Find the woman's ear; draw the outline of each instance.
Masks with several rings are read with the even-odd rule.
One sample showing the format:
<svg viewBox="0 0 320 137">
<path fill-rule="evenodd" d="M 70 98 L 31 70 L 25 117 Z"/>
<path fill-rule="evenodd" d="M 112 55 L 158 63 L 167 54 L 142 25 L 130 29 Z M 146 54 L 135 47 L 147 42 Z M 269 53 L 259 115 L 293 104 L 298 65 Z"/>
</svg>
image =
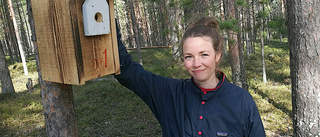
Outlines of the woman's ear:
<svg viewBox="0 0 320 137">
<path fill-rule="evenodd" d="M 215 62 L 219 62 L 222 58 L 222 51 L 218 52 L 216 52 L 215 57 Z"/>
</svg>

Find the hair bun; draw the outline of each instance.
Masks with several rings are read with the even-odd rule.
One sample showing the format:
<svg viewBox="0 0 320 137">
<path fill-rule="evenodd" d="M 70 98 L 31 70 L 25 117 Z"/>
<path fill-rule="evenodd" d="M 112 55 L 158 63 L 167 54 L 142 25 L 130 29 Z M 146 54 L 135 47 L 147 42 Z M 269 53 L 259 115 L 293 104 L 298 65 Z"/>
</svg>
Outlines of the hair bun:
<svg viewBox="0 0 320 137">
<path fill-rule="evenodd" d="M 212 17 L 202 17 L 195 22 L 188 27 L 191 28 L 196 26 L 203 25 L 207 27 L 209 27 L 215 29 L 219 29 L 218 21 Z"/>
<path fill-rule="evenodd" d="M 219 28 L 218 23 L 218 21 L 212 18 L 207 20 L 206 19 L 205 26 L 217 29 Z"/>
</svg>

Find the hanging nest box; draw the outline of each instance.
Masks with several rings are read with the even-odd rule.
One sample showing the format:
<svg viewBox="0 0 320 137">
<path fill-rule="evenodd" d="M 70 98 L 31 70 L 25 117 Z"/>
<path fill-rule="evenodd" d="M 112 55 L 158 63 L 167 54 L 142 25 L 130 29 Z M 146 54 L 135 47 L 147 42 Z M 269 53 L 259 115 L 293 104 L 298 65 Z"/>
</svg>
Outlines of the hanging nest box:
<svg viewBox="0 0 320 137">
<path fill-rule="evenodd" d="M 68 0 L 31 0 L 32 10 L 33 15 L 39 55 L 40 65 L 43 80 L 60 83 L 78 85 L 83 85 L 86 81 L 111 74 L 119 74 L 120 70 L 117 39 L 113 0 Z"/>
</svg>

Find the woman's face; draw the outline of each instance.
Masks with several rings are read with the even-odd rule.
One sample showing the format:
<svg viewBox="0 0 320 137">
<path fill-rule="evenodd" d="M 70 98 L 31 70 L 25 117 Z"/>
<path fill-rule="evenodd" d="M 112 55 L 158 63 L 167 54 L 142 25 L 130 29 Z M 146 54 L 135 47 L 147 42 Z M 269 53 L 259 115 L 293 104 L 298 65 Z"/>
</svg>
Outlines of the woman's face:
<svg viewBox="0 0 320 137">
<path fill-rule="evenodd" d="M 215 72 L 216 68 L 216 64 L 219 60 L 221 56 L 221 52 L 215 52 L 213 45 L 211 41 L 212 41 L 210 37 L 190 37 L 185 40 L 183 47 L 184 64 L 187 70 L 191 75 L 196 82 L 205 82 L 213 80 L 217 79 L 216 78 Z"/>
</svg>

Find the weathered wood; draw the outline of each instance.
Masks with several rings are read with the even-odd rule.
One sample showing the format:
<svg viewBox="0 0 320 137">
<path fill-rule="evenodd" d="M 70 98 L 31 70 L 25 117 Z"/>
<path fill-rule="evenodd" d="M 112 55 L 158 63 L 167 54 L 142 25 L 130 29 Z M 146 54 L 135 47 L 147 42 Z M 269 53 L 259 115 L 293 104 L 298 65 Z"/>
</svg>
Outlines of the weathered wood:
<svg viewBox="0 0 320 137">
<path fill-rule="evenodd" d="M 42 72 L 42 76 L 44 80 L 49 81 L 67 84 L 73 84 L 80 85 L 85 83 L 85 81 L 107 75 L 114 73 L 119 74 L 120 70 L 118 55 L 116 32 L 114 13 L 113 0 L 108 0 L 110 12 L 110 17 L 111 33 L 106 35 L 92 36 L 86 37 L 84 34 L 82 11 L 82 5 L 85 0 L 71 0 L 67 1 L 55 0 L 31 0 L 35 25 L 35 30 L 37 35 L 37 39 L 39 51 L 40 65 Z"/>
</svg>

